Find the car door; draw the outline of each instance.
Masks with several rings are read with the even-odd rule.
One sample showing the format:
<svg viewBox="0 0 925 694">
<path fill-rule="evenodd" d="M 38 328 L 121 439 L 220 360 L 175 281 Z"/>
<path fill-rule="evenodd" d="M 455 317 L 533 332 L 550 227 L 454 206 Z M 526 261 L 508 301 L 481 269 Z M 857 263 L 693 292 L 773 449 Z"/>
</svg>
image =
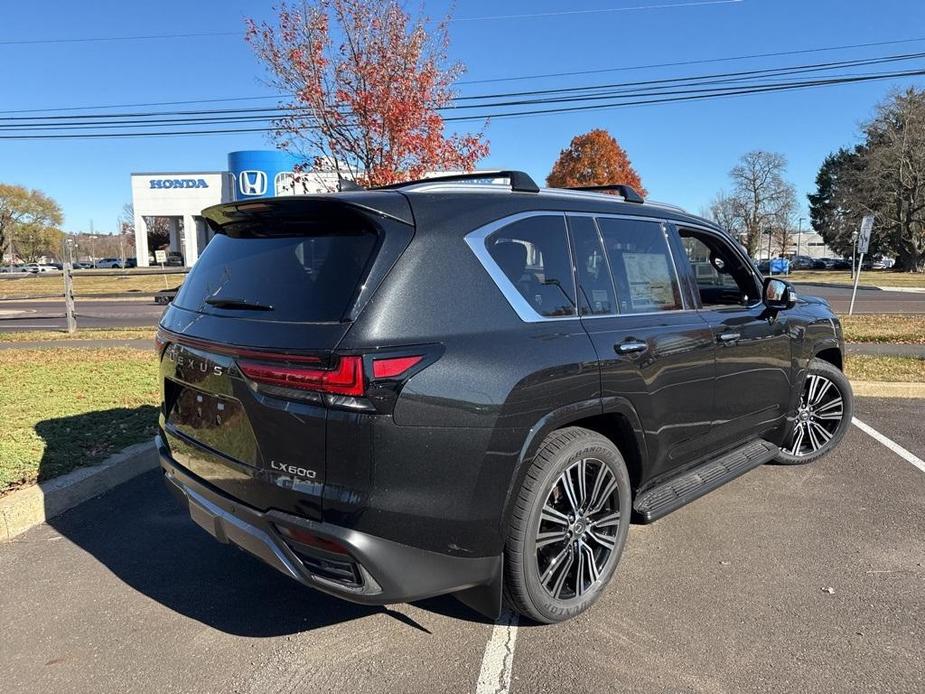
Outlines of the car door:
<svg viewBox="0 0 925 694">
<path fill-rule="evenodd" d="M 671 228 L 684 252 L 680 268 L 687 276 L 695 301 L 700 304 L 699 313 L 709 325 L 717 345 L 713 440 L 717 448 L 727 447 L 765 432 L 781 424 L 786 415 L 792 387 L 791 339 L 788 313 L 768 310 L 761 300 L 761 282 L 743 252 L 723 233 L 680 224 Z"/>
<path fill-rule="evenodd" d="M 714 345 L 712 331 L 682 291 L 666 235 L 667 227 L 658 219 L 570 214 L 568 218 L 579 290 L 578 295 L 582 323 L 593 341 L 600 363 L 602 396 L 605 410 L 616 401 L 628 401 L 640 419 L 647 448 L 643 484 L 706 454 L 713 412 Z"/>
</svg>

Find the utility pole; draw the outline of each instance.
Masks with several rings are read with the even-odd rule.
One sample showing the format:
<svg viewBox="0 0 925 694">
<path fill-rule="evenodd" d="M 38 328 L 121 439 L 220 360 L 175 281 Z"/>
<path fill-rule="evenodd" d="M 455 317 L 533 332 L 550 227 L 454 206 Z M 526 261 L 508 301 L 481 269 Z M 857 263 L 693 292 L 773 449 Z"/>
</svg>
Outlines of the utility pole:
<svg viewBox="0 0 925 694">
<path fill-rule="evenodd" d="M 797 256 L 800 255 L 802 231 L 802 224 L 805 218 L 801 217 L 798 220 L 798 233 L 797 252 Z"/>
</svg>

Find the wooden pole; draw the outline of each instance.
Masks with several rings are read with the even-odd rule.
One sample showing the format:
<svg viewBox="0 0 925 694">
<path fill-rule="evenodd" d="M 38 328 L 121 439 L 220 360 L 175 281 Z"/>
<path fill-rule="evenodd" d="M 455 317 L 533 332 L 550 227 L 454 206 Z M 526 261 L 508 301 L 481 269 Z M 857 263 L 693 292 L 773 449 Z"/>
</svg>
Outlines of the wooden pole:
<svg viewBox="0 0 925 694">
<path fill-rule="evenodd" d="M 75 332 L 77 327 L 73 289 L 72 274 L 72 262 L 69 260 L 64 263 L 63 269 L 64 283 L 64 292 L 66 316 L 67 332 L 71 334 Z"/>
</svg>

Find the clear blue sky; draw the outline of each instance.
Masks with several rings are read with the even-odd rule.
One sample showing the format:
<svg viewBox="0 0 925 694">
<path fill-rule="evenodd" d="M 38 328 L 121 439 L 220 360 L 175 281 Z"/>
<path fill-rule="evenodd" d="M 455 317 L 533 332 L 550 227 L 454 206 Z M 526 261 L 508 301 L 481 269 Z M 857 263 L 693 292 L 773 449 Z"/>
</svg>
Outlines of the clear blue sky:
<svg viewBox="0 0 925 694">
<path fill-rule="evenodd" d="M 455 16 L 460 19 L 536 13 L 658 6 L 650 9 L 453 22 L 451 56 L 468 64 L 467 80 L 693 60 L 838 45 L 925 37 L 925 4 L 919 0 L 751 0 L 699 5 L 681 0 L 507 0 L 458 0 Z M 241 0 L 160 0 L 152 4 L 107 0 L 85 4 L 55 0 L 49 3 L 7 2 L 0 10 L 0 111 L 260 95 L 272 93 L 260 82 L 261 68 L 240 36 L 126 41 L 8 45 L 2 42 L 180 33 L 241 31 L 243 16 L 270 17 L 272 4 Z M 487 130 L 493 151 L 480 166 L 522 168 L 541 180 L 574 134 L 596 127 L 607 128 L 622 142 L 653 198 L 679 203 L 696 212 L 727 182 L 727 172 L 743 152 L 756 148 L 782 152 L 789 161 L 789 175 L 804 202 L 822 158 L 830 151 L 856 141 L 859 125 L 891 87 L 925 84 L 920 78 L 719 100 L 496 121 Z M 130 140 L 0 142 L 0 181 L 41 188 L 62 203 L 67 231 L 86 230 L 92 218 L 98 230 L 111 231 L 122 205 L 130 199 L 129 174 L 134 171 L 223 170 L 228 151 L 271 146 L 262 133 Z M 809 55 L 520 82 L 459 85 L 463 94 L 648 79 L 799 64 L 925 50 L 924 42 Z M 425 4 L 430 15 L 440 16 L 449 4 L 446 0 L 430 0 Z"/>
</svg>

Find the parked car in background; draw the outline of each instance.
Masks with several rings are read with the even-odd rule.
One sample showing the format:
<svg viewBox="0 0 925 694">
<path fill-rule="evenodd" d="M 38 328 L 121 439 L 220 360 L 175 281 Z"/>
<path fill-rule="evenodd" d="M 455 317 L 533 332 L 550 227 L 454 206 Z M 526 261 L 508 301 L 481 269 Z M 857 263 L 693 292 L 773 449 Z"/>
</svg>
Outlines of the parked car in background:
<svg viewBox="0 0 925 694">
<path fill-rule="evenodd" d="M 112 269 L 117 268 L 121 269 L 123 267 L 122 262 L 120 258 L 104 258 L 96 261 L 95 267 L 101 269 Z"/>
<path fill-rule="evenodd" d="M 136 268 L 137 266 L 137 262 L 136 258 L 131 257 L 133 258 L 126 258 L 125 261 L 124 268 Z"/>
<path fill-rule="evenodd" d="M 86 262 L 74 262 L 73 267 L 75 270 L 80 269 L 80 270 L 87 269 L 93 269 L 93 264 Z"/>
<path fill-rule="evenodd" d="M 813 262 L 813 269 L 820 270 L 829 270 L 834 269 L 835 265 L 837 259 L 833 258 L 825 257 L 817 259 Z"/>
<path fill-rule="evenodd" d="M 156 339 L 161 401 L 156 442 L 166 483 L 199 526 L 222 542 L 237 544 L 302 584 L 358 603 L 389 604 L 450 593 L 494 618 L 507 606 L 540 623 L 564 621 L 592 607 L 614 575 L 633 517 L 650 523 L 763 463 L 808 464 L 835 448 L 852 424 L 852 390 L 841 370 L 844 343 L 839 320 L 824 300 L 805 297 L 780 277 L 760 277 L 737 242 L 717 225 L 670 205 L 648 202 L 627 186 L 607 186 L 618 194 L 541 188 L 523 172 L 496 172 L 511 185 L 479 184 L 485 173 L 428 179 L 372 190 L 270 199 L 209 207 L 202 214 L 215 234 L 160 320 Z M 718 516 L 720 505 L 698 507 L 702 530 L 741 522 Z M 780 494 L 797 476 L 770 472 L 753 480 Z M 209 579 L 232 585 L 240 577 L 220 571 L 204 574 L 203 596 L 215 590 Z"/>
<path fill-rule="evenodd" d="M 48 264 L 41 264 L 31 263 L 23 266 L 23 271 L 35 274 L 58 272 L 57 268 Z"/>
<path fill-rule="evenodd" d="M 842 258 L 843 259 L 836 259 L 832 269 L 837 270 L 851 270 L 852 266 L 851 260 Z"/>
<path fill-rule="evenodd" d="M 795 255 L 790 260 L 790 270 L 808 270 L 814 268 L 814 259 L 808 256 L 802 255 Z"/>
<path fill-rule="evenodd" d="M 154 295 L 154 303 L 161 305 L 166 305 L 172 302 L 180 288 L 179 286 L 173 288 L 161 290 Z"/>
<path fill-rule="evenodd" d="M 181 253 L 174 251 L 169 251 L 166 256 L 165 266 L 180 267 L 184 267 L 184 261 Z M 149 254 L 149 265 L 153 266 L 160 265 L 156 261 L 154 254 Z"/>
</svg>

